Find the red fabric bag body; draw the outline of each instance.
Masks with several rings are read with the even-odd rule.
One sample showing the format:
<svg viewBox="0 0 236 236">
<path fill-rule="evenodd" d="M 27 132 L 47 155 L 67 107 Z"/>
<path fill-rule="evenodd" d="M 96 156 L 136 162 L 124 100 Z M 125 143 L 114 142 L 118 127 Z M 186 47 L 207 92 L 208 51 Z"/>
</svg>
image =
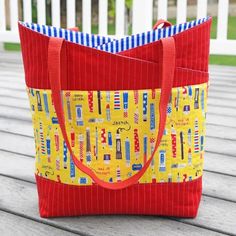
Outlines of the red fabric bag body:
<svg viewBox="0 0 236 236">
<path fill-rule="evenodd" d="M 47 174 L 43 174 L 36 168 L 35 176 L 37 183 L 39 202 L 39 209 L 41 217 L 71 216 L 105 214 L 130 214 L 157 215 L 181 217 L 196 217 L 202 193 L 202 174 L 197 175 L 193 178 L 181 177 L 181 181 L 161 181 L 157 178 L 150 181 L 139 181 L 149 168 L 162 141 L 162 137 L 165 132 L 168 105 L 172 89 L 187 88 L 201 84 L 208 84 L 208 61 L 211 18 L 208 18 L 205 22 L 166 38 L 115 53 L 108 52 L 74 43 L 58 37 L 50 37 L 42 33 L 37 32 L 19 23 L 22 52 L 25 72 L 25 78 L 29 93 L 50 90 L 53 105 L 58 121 L 58 131 L 63 138 L 68 154 L 76 170 L 86 174 L 90 184 L 72 184 L 62 180 L 62 176 L 57 176 L 53 181 Z M 94 171 L 79 158 L 71 142 L 67 127 L 67 117 L 64 113 L 61 98 L 61 91 L 101 91 L 156 90 L 160 90 L 160 99 L 156 109 L 159 116 L 156 129 L 156 141 L 153 153 L 147 156 L 140 170 L 125 179 L 114 181 L 107 181 L 99 176 L 98 172 Z M 45 147 L 47 142 L 45 137 Z M 52 159 L 57 157 L 51 156 Z"/>
</svg>

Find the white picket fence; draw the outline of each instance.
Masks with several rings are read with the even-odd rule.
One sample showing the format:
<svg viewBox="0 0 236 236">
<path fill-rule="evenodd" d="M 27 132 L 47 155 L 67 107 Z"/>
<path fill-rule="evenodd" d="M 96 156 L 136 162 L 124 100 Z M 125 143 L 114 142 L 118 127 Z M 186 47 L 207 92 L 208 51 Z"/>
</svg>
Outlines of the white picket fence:
<svg viewBox="0 0 236 236">
<path fill-rule="evenodd" d="M 236 55 L 236 40 L 231 40 L 227 39 L 228 19 L 229 0 L 218 0 L 217 39 L 211 39 L 211 48 L 210 50 L 211 54 L 215 54 Z M 153 0 L 133 0 L 132 23 L 132 34 L 152 29 L 153 11 Z M 18 29 L 17 30 L 18 12 L 18 0 L 10 0 L 10 30 L 6 30 L 6 13 L 5 0 L 0 0 L 0 42 L 19 42 Z M 116 0 L 116 36 L 120 37 L 120 36 L 124 35 L 125 23 L 125 0 Z M 108 21 L 108 0 L 99 0 L 99 5 L 98 9 L 99 13 L 99 34 L 103 35 L 107 35 Z M 91 31 L 91 0 L 82 0 L 82 21 L 83 31 L 90 33 Z M 65 0 L 67 4 L 67 27 L 75 27 L 76 17 L 75 0 Z M 187 13 L 187 0 L 177 0 L 177 23 L 181 23 L 186 21 Z M 37 22 L 44 25 L 46 21 L 46 0 L 37 0 Z M 52 0 L 52 25 L 60 27 L 60 0 Z M 24 21 L 32 22 L 32 0 L 23 0 Z M 198 0 L 197 5 L 197 18 L 201 18 L 207 16 L 207 7 L 208 3 L 207 0 Z M 168 0 L 158 0 L 158 18 L 167 19 L 167 14 Z"/>
</svg>

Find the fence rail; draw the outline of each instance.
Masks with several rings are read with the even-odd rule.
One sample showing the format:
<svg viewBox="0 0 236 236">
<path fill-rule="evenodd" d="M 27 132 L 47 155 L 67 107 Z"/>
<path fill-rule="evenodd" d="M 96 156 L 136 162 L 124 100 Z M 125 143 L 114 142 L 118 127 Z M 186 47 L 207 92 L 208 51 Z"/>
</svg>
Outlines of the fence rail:
<svg viewBox="0 0 236 236">
<path fill-rule="evenodd" d="M 227 39 L 228 23 L 229 0 L 218 0 L 218 10 L 217 31 L 217 35 L 216 39 L 211 39 L 211 46 L 210 50 L 211 54 L 215 54 L 236 55 L 236 40 L 231 40 Z M 9 0 L 10 18 L 10 24 L 9 29 L 6 24 L 6 9 L 5 0 L 0 0 L 0 42 L 19 42 L 18 29 L 17 30 L 18 12 L 18 0 Z M 135 33 L 150 30 L 152 26 L 153 16 L 153 0 L 145 0 L 145 4 L 143 0 L 133 0 L 132 11 L 132 33 Z M 115 34 L 119 37 L 125 34 L 125 24 L 126 20 L 125 13 L 125 0 L 116 0 L 115 3 L 116 14 Z M 99 0 L 98 9 L 98 16 L 99 34 L 106 35 L 108 32 L 108 0 Z M 92 0 L 82 0 L 82 23 L 83 31 L 86 32 L 91 33 L 91 8 Z M 74 27 L 76 23 L 76 0 L 66 0 L 66 12 L 67 28 Z M 187 0 L 177 0 L 177 8 L 176 18 L 177 24 L 180 23 L 185 22 L 187 17 Z M 51 0 L 51 5 L 52 25 L 59 27 L 61 26 L 60 17 L 60 0 Z M 37 22 L 40 24 L 46 24 L 46 0 L 37 0 Z M 32 0 L 23 0 L 23 21 L 32 22 Z M 167 19 L 168 0 L 158 0 L 157 18 Z M 196 14 L 197 18 L 205 17 L 207 14 L 208 0 L 197 0 L 197 10 Z"/>
</svg>

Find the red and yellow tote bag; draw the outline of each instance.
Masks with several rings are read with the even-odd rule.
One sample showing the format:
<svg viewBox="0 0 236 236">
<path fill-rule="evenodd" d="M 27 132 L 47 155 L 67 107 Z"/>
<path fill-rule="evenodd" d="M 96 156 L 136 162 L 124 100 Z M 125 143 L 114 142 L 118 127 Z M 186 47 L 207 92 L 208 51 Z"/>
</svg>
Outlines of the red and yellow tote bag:
<svg viewBox="0 0 236 236">
<path fill-rule="evenodd" d="M 208 82 L 208 61 L 211 18 L 210 17 L 173 26 L 166 22 L 162 28 L 155 28 L 151 31 L 122 38 L 118 40 L 49 26 L 19 22 L 19 27 L 26 82 L 33 122 L 35 142 L 35 174 L 38 191 L 40 216 L 45 217 L 108 214 L 137 214 L 185 217 L 196 217 L 202 190 L 202 178 L 205 138 L 205 125 Z"/>
</svg>

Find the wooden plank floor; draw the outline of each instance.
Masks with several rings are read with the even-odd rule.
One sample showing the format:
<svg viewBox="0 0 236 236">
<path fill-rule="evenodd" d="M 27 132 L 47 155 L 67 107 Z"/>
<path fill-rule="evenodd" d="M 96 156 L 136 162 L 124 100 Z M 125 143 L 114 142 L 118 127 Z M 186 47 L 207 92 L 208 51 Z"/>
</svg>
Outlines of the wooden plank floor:
<svg viewBox="0 0 236 236">
<path fill-rule="evenodd" d="M 198 217 L 194 219 L 182 219 L 145 216 L 100 216 L 48 219 L 41 219 L 38 214 L 36 185 L 33 174 L 34 166 L 34 147 L 33 132 L 31 124 L 31 116 L 25 88 L 23 69 L 20 54 L 16 53 L 6 53 L 0 52 L 0 235 L 108 235 L 236 235 L 236 67 L 210 66 L 211 83 L 209 93 L 207 121 L 207 139 L 203 182 L 203 194 Z"/>
</svg>

